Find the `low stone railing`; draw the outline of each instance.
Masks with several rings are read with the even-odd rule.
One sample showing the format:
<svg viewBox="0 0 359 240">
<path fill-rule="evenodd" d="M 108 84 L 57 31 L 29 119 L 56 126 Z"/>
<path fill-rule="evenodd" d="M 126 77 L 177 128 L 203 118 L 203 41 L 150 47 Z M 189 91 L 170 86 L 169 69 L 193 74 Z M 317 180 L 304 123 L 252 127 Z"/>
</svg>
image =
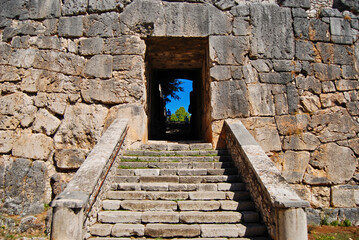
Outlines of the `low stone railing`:
<svg viewBox="0 0 359 240">
<path fill-rule="evenodd" d="M 307 240 L 307 220 L 305 211 L 305 207 L 309 207 L 309 202 L 302 200 L 294 191 L 282 176 L 280 172 L 264 151 L 251 135 L 240 121 L 234 122 L 230 122 L 226 121 L 224 127 L 224 132 L 228 149 L 231 154 L 236 166 L 239 170 L 254 201 L 261 213 L 270 235 L 274 240 Z"/>
<path fill-rule="evenodd" d="M 67 186 L 64 191 L 55 198 L 51 205 L 53 209 L 51 235 L 51 239 L 56 240 L 81 240 L 87 237 L 88 227 L 96 221 L 96 215 L 100 208 L 100 203 L 106 191 L 110 188 L 111 178 L 115 171 L 116 166 L 119 162 L 119 152 L 127 132 L 128 126 L 128 120 L 124 119 L 116 119 L 106 131 L 95 146 Z"/>
</svg>

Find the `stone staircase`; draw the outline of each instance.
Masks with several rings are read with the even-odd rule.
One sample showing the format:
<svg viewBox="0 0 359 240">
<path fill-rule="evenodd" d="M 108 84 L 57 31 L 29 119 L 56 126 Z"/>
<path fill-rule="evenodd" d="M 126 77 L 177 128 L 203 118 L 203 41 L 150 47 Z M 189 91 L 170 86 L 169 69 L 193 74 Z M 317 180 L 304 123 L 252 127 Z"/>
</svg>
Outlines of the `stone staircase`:
<svg viewBox="0 0 359 240">
<path fill-rule="evenodd" d="M 144 145 L 142 150 L 127 150 L 122 158 L 111 190 L 107 195 L 107 199 L 103 201 L 103 210 L 98 213 L 98 222 L 90 228 L 91 239 L 159 239 L 163 238 L 178 239 L 235 239 L 267 239 L 267 231 L 243 183 L 226 150 L 212 150 L 211 144 L 197 143 L 195 144 L 154 144 Z"/>
</svg>

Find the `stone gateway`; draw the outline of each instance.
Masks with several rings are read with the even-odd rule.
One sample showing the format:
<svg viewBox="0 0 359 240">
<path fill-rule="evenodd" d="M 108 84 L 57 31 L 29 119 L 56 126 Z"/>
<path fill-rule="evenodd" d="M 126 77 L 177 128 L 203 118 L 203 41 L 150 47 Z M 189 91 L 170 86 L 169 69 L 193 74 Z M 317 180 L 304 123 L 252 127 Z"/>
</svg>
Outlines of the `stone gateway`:
<svg viewBox="0 0 359 240">
<path fill-rule="evenodd" d="M 174 78 L 187 78 L 193 81 L 191 130 L 194 139 L 213 144 L 214 149 L 226 149 L 224 123 L 239 120 L 259 144 L 284 178 L 302 199 L 311 203 L 307 211 L 308 223 L 319 223 L 321 218 L 346 219 L 359 226 L 359 65 L 359 6 L 357 1 L 329 0 L 83 0 L 0 0 L 0 210 L 2 214 L 28 216 L 44 212 L 51 201 L 62 192 L 91 151 L 115 119 L 126 118 L 129 126 L 124 145 L 129 149 L 137 149 L 150 140 L 163 140 L 163 116 L 161 81 Z M 12 225 L 0 218 L 7 227 Z"/>
</svg>

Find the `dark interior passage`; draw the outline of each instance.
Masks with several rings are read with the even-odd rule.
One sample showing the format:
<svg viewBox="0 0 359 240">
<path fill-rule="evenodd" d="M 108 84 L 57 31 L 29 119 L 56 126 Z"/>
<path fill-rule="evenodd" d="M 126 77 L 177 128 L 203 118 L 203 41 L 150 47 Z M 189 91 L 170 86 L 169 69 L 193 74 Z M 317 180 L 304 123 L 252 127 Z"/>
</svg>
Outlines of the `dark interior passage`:
<svg viewBox="0 0 359 240">
<path fill-rule="evenodd" d="M 204 104 L 203 99 L 207 98 L 208 93 L 203 90 L 204 82 L 207 76 L 208 39 L 202 38 L 150 38 L 146 40 L 147 49 L 146 53 L 147 75 L 147 99 L 148 131 L 150 140 L 204 140 L 204 132 L 205 127 L 203 125 L 205 116 L 204 113 Z M 166 84 L 174 79 L 187 79 L 193 81 L 193 90 L 190 95 L 190 108 L 185 110 L 191 113 L 191 120 L 187 123 L 172 123 L 167 121 L 166 109 L 165 106 L 164 95 Z"/>
</svg>

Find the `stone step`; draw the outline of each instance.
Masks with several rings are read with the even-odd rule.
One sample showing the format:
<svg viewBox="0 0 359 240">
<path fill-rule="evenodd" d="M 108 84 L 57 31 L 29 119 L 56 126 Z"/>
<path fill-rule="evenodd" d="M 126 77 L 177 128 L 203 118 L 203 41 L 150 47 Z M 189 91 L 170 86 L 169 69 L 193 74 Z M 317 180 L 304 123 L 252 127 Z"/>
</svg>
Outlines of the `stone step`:
<svg viewBox="0 0 359 240">
<path fill-rule="evenodd" d="M 235 167 L 233 163 L 231 162 L 120 162 L 119 167 L 119 169 L 165 169 L 169 170 L 184 169 L 222 169 L 233 168 Z"/>
<path fill-rule="evenodd" d="M 118 176 L 174 176 L 172 175 L 179 176 L 193 176 L 214 175 L 233 175 L 238 174 L 238 172 L 236 168 L 219 169 L 209 169 L 199 168 L 197 169 L 172 169 L 174 170 L 166 169 L 117 169 L 117 172 L 116 172 Z"/>
<path fill-rule="evenodd" d="M 271 238 L 263 237 L 252 237 L 248 238 L 244 237 L 246 238 L 166 238 L 169 240 L 271 240 Z M 126 237 L 117 238 L 115 237 L 92 237 L 88 239 L 95 240 L 159 240 L 159 238 L 140 237 L 141 238 L 131 237 L 132 238 Z"/>
<path fill-rule="evenodd" d="M 161 142 L 155 141 L 157 142 L 150 142 L 147 144 L 142 144 L 140 148 L 142 149 L 140 150 L 146 150 L 165 151 L 175 151 L 194 150 L 212 150 L 213 147 L 211 143 L 188 143 L 190 144 L 182 143 L 175 143 Z"/>
<path fill-rule="evenodd" d="M 186 183 L 190 184 L 207 183 L 230 183 L 241 182 L 241 178 L 237 175 L 216 175 L 194 176 L 177 176 L 173 175 L 171 176 L 115 176 L 113 183 Z"/>
<path fill-rule="evenodd" d="M 242 201 L 246 201 L 250 200 L 250 196 L 249 192 L 245 191 L 197 191 L 187 192 L 189 191 L 181 192 L 164 192 L 160 191 L 156 192 L 152 191 L 109 191 L 107 194 L 107 198 L 110 200 L 227 200 Z"/>
<path fill-rule="evenodd" d="M 130 224 L 119 223 L 115 224 L 96 224 L 90 228 L 90 233 L 94 236 L 98 236 L 127 237 L 131 236 L 138 237 L 143 237 L 141 236 L 156 238 L 176 238 L 180 237 L 181 239 L 186 238 L 201 237 L 201 239 L 206 238 L 227 238 L 250 237 L 261 236 L 266 234 L 266 227 L 262 224 L 168 224 L 150 223 L 146 225 L 138 224 Z"/>
<path fill-rule="evenodd" d="M 241 182 L 227 183 L 169 183 L 163 182 L 161 183 L 116 183 L 112 184 L 112 190 L 131 191 L 129 190 L 142 191 L 242 191 L 246 190 L 245 184 Z"/>
<path fill-rule="evenodd" d="M 229 156 L 229 152 L 226 150 L 193 150 L 165 151 L 161 151 L 141 150 L 125 150 L 124 152 L 123 150 L 123 155 L 128 156 Z"/>
<path fill-rule="evenodd" d="M 126 155 L 121 157 L 121 162 L 227 162 L 231 161 L 231 157 L 229 156 L 128 156 Z"/>
</svg>

